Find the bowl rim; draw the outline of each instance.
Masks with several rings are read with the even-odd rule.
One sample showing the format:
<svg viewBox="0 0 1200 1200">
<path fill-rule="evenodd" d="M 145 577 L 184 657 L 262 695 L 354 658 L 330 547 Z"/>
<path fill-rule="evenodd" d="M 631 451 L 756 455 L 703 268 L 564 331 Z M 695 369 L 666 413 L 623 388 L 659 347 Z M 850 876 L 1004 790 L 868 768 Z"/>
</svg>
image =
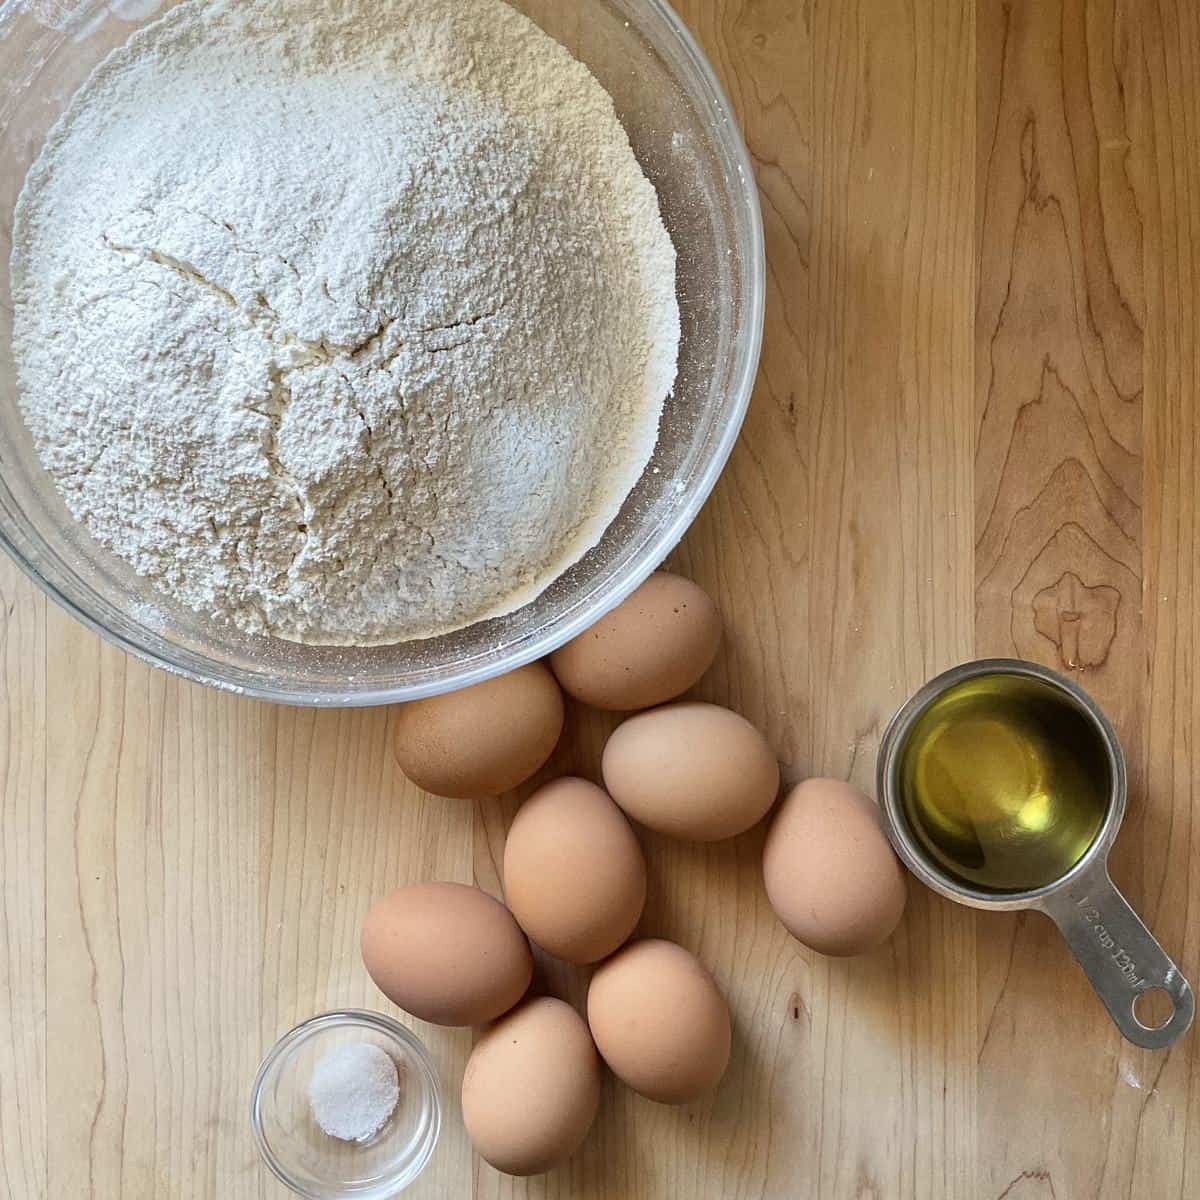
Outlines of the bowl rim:
<svg viewBox="0 0 1200 1200">
<path fill-rule="evenodd" d="M 527 639 L 508 656 L 460 671 L 453 680 L 435 679 L 410 685 L 374 687 L 363 691 L 296 690 L 266 682 L 239 682 L 222 674 L 200 655 L 185 665 L 107 625 L 36 570 L 35 559 L 0 522 L 0 546 L 34 584 L 84 626 L 137 659 L 180 678 L 248 698 L 303 707 L 350 708 L 390 705 L 463 688 L 512 671 L 542 658 L 584 631 L 627 598 L 661 563 L 682 538 L 709 497 L 727 463 L 744 423 L 758 370 L 763 336 L 766 289 L 765 238 L 753 163 L 734 110 L 712 66 L 689 27 L 666 0 L 637 0 L 666 26 L 675 38 L 709 111 L 725 124 L 725 136 L 720 141 L 722 155 L 730 159 L 738 178 L 738 206 L 748 225 L 747 286 L 742 357 L 729 384 L 730 412 L 684 504 L 643 544 L 638 561 L 613 584 L 599 607 L 584 607 Z"/>
</svg>

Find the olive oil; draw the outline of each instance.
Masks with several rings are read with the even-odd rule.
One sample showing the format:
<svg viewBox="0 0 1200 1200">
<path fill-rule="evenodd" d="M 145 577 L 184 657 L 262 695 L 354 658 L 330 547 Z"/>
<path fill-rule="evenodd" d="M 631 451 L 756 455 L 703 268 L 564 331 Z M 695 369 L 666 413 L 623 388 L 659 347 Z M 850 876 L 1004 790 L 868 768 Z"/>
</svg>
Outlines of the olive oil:
<svg viewBox="0 0 1200 1200">
<path fill-rule="evenodd" d="M 1113 781 L 1102 734 L 1062 691 L 1040 680 L 1013 673 L 999 673 L 966 679 L 948 689 L 925 709 L 910 728 L 900 753 L 898 775 L 900 807 L 914 836 L 940 870 L 960 883 L 994 893 L 1022 892 L 1047 885 L 1060 878 L 1087 852 L 1103 822 Z"/>
</svg>

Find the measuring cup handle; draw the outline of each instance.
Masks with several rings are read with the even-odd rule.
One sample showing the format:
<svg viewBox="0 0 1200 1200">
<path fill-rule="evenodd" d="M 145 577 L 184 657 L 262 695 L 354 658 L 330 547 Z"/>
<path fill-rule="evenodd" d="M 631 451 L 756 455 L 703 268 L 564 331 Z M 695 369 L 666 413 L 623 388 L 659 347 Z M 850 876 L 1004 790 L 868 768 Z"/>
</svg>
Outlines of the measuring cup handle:
<svg viewBox="0 0 1200 1200">
<path fill-rule="evenodd" d="M 1054 920 L 1124 1038 L 1140 1046 L 1153 1049 L 1169 1046 L 1187 1030 L 1193 1020 L 1195 1001 L 1190 985 L 1110 879 L 1103 860 L 1095 868 L 1043 899 L 1039 907 Z M 1160 988 L 1169 996 L 1174 1009 L 1165 1023 L 1154 1029 L 1146 1027 L 1134 1013 L 1134 1002 L 1143 991 Z"/>
</svg>

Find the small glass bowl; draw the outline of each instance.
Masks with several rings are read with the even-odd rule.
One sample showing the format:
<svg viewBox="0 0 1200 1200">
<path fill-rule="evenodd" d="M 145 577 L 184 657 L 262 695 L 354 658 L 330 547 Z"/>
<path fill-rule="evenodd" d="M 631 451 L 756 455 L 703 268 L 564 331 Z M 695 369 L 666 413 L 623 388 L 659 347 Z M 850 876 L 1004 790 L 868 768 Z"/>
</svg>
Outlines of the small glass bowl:
<svg viewBox="0 0 1200 1200">
<path fill-rule="evenodd" d="M 362 1010 L 338 1010 L 309 1018 L 284 1035 L 265 1057 L 253 1083 L 250 1108 L 251 1126 L 261 1154 L 273 1174 L 296 1193 L 313 1200 L 353 1197 L 357 1200 L 386 1200 L 410 1185 L 426 1166 L 437 1142 L 441 1125 L 441 1099 L 437 1076 L 426 1048 L 410 1030 L 387 1016 Z M 365 1041 L 383 1048 L 396 1062 L 401 1091 L 395 1111 L 379 1132 L 366 1143 L 345 1142 L 324 1133 L 312 1115 L 308 1094 L 309 1081 L 316 1064 L 339 1045 Z"/>
</svg>

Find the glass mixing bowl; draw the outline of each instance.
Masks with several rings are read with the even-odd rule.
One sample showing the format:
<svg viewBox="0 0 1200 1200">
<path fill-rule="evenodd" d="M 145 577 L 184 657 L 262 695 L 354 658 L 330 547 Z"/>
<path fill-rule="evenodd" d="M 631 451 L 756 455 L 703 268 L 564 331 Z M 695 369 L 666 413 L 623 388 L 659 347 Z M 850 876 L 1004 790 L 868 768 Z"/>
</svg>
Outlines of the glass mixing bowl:
<svg viewBox="0 0 1200 1200">
<path fill-rule="evenodd" d="M 26 171 L 74 91 L 106 53 L 160 10 L 156 0 L 0 0 L 0 542 L 46 592 L 81 620 L 129 652 L 188 678 L 249 695 L 295 704 L 358 705 L 391 703 L 465 686 L 541 657 L 594 622 L 648 576 L 680 538 L 714 485 L 736 439 L 752 390 L 761 340 L 765 279 L 761 217 L 751 165 L 726 97 L 687 28 L 664 0 L 514 0 L 517 6 L 584 61 L 611 95 L 638 158 L 655 188 L 677 252 L 682 331 L 678 378 L 664 410 L 656 451 L 644 474 L 598 545 L 535 600 L 514 613 L 436 638 L 376 647 L 314 647 L 251 635 L 173 603 L 88 535 L 68 511 L 40 464 L 18 408 L 11 344 L 12 307 L 9 274 L 13 209 Z"/>
</svg>

